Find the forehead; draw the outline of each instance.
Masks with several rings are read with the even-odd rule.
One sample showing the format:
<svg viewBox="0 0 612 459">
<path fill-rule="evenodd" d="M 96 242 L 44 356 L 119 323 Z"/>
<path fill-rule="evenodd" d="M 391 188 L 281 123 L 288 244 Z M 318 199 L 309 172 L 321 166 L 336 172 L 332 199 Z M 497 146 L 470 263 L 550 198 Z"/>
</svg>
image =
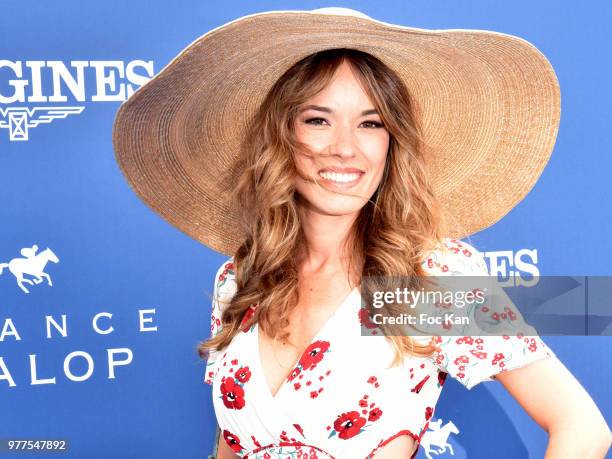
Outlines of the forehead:
<svg viewBox="0 0 612 459">
<path fill-rule="evenodd" d="M 369 106 L 366 108 L 372 108 L 373 104 L 364 88 L 356 75 L 357 70 L 353 68 L 348 62 L 343 61 L 337 69 L 329 83 L 318 93 L 308 100 L 309 103 L 314 104 L 341 107 L 357 107 L 361 110 L 365 104 Z"/>
</svg>

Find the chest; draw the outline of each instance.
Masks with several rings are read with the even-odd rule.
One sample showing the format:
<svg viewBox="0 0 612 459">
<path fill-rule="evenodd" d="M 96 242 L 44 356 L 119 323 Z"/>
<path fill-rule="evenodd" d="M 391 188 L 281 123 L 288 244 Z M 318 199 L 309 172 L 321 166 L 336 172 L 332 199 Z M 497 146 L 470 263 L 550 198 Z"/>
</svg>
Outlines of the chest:
<svg viewBox="0 0 612 459">
<path fill-rule="evenodd" d="M 304 281 L 299 292 L 299 302 L 289 315 L 289 326 L 285 329 L 289 334 L 288 341 L 280 341 L 265 334 L 261 328 L 258 329 L 257 340 L 258 352 L 261 367 L 271 395 L 274 396 L 291 373 L 309 346 L 337 311 L 351 291 L 350 284 L 340 282 L 336 279 L 319 280 L 318 286 L 316 280 Z"/>
</svg>

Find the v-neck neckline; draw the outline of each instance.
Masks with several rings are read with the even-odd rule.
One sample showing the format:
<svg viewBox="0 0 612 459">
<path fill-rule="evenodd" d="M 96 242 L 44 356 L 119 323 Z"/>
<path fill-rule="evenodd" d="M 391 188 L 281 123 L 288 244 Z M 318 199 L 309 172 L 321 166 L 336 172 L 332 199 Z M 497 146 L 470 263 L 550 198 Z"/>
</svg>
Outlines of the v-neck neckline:
<svg viewBox="0 0 612 459">
<path fill-rule="evenodd" d="M 303 356 L 306 351 L 313 343 L 317 342 L 331 325 L 330 324 L 339 316 L 341 311 L 351 302 L 355 293 L 359 294 L 359 287 L 354 287 L 332 314 L 324 323 L 306 347 L 302 350 L 297 359 L 290 368 L 290 372 L 284 376 L 281 384 L 274 395 L 268 384 L 261 358 L 259 339 L 259 323 L 255 324 L 254 336 L 255 342 L 253 346 L 255 355 L 255 364 L 257 369 L 256 373 L 263 390 L 267 396 L 273 401 L 277 401 L 287 385 L 289 377 Z"/>
</svg>

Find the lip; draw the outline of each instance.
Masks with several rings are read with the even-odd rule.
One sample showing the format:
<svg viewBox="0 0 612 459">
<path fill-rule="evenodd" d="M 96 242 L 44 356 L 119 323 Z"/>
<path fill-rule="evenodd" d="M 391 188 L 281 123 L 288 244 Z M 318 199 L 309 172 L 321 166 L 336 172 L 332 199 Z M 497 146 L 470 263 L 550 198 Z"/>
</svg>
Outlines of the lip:
<svg viewBox="0 0 612 459">
<path fill-rule="evenodd" d="M 353 187 L 357 185 L 365 174 L 364 172 L 358 169 L 352 168 L 340 169 L 342 168 L 324 168 L 319 173 L 319 177 L 326 183 L 333 187 L 341 189 L 345 189 Z M 355 180 L 348 182 L 339 182 L 335 181 L 325 178 L 320 175 L 321 172 L 351 173 L 358 173 L 359 175 Z"/>
<path fill-rule="evenodd" d="M 363 174 L 364 172 L 363 170 L 355 168 L 348 168 L 332 167 L 328 167 L 322 169 L 318 171 L 320 173 L 325 171 L 325 172 L 346 173 L 359 173 Z"/>
</svg>

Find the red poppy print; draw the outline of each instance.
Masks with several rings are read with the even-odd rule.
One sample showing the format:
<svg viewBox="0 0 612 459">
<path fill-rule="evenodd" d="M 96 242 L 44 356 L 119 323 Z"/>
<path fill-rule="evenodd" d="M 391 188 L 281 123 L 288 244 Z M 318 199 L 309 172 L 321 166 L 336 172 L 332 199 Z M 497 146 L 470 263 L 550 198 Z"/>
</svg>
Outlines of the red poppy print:
<svg viewBox="0 0 612 459">
<path fill-rule="evenodd" d="M 239 438 L 234 434 L 227 430 L 223 430 L 223 437 L 225 441 L 228 445 L 234 452 L 239 453 L 243 450 L 243 447 L 241 446 Z"/>
<path fill-rule="evenodd" d="M 255 314 L 256 306 L 252 305 L 247 309 L 247 310 L 244 315 L 240 325 L 241 330 L 246 333 L 251 329 L 251 325 L 250 322 L 252 318 Z"/>
<path fill-rule="evenodd" d="M 421 390 L 423 386 L 429 378 L 430 376 L 428 375 L 415 386 L 410 391 L 418 394 Z"/>
<path fill-rule="evenodd" d="M 377 421 L 381 417 L 383 413 L 381 409 L 377 407 L 374 407 L 370 412 L 368 417 L 368 421 Z"/>
<path fill-rule="evenodd" d="M 451 239 L 447 242 L 445 242 L 446 247 L 450 249 L 449 250 L 455 254 L 459 253 L 461 247 L 463 247 L 463 246 L 459 240 L 455 239 Z M 448 244 L 449 241 L 452 244 Z"/>
<path fill-rule="evenodd" d="M 298 367 L 295 367 L 290 374 L 287 379 L 290 382 L 298 376 L 300 375 L 301 371 L 302 370 Z"/>
<path fill-rule="evenodd" d="M 310 345 L 305 351 L 301 358 L 299 363 L 304 371 L 309 369 L 318 363 L 323 359 L 324 353 L 329 349 L 330 343 L 326 341 L 318 340 Z"/>
<path fill-rule="evenodd" d="M 256 436 L 251 435 L 251 440 L 252 438 L 253 444 L 257 447 L 261 447 L 261 445 L 259 441 L 254 437 Z"/>
<path fill-rule="evenodd" d="M 218 282 L 219 280 L 219 287 L 223 285 L 224 284 L 226 279 L 231 276 L 234 276 L 234 265 L 232 262 L 228 262 L 224 267 L 224 268 L 223 272 L 219 275 Z"/>
<path fill-rule="evenodd" d="M 337 433 L 339 438 L 344 439 L 349 439 L 360 433 L 361 429 L 366 424 L 366 419 L 360 415 L 357 411 L 350 411 L 338 416 L 338 417 L 334 422 L 334 430 L 330 436 L 331 437 Z"/>
<path fill-rule="evenodd" d="M 242 367 L 236 371 L 235 376 L 238 381 L 243 384 L 249 381 L 251 377 L 251 372 L 248 366 L 244 367 Z"/>
<path fill-rule="evenodd" d="M 222 399 L 226 407 L 230 409 L 242 409 L 245 405 L 244 390 L 241 386 L 237 384 L 233 378 L 224 378 L 224 379 L 220 387 L 222 395 Z"/>
<path fill-rule="evenodd" d="M 293 425 L 300 434 L 304 437 L 304 433 L 302 427 L 298 424 L 293 424 Z"/>
<path fill-rule="evenodd" d="M 360 324 L 365 327 L 369 329 L 377 328 L 379 326 L 377 325 L 371 321 L 368 310 L 365 308 L 360 308 L 358 312 L 358 316 Z"/>
</svg>

